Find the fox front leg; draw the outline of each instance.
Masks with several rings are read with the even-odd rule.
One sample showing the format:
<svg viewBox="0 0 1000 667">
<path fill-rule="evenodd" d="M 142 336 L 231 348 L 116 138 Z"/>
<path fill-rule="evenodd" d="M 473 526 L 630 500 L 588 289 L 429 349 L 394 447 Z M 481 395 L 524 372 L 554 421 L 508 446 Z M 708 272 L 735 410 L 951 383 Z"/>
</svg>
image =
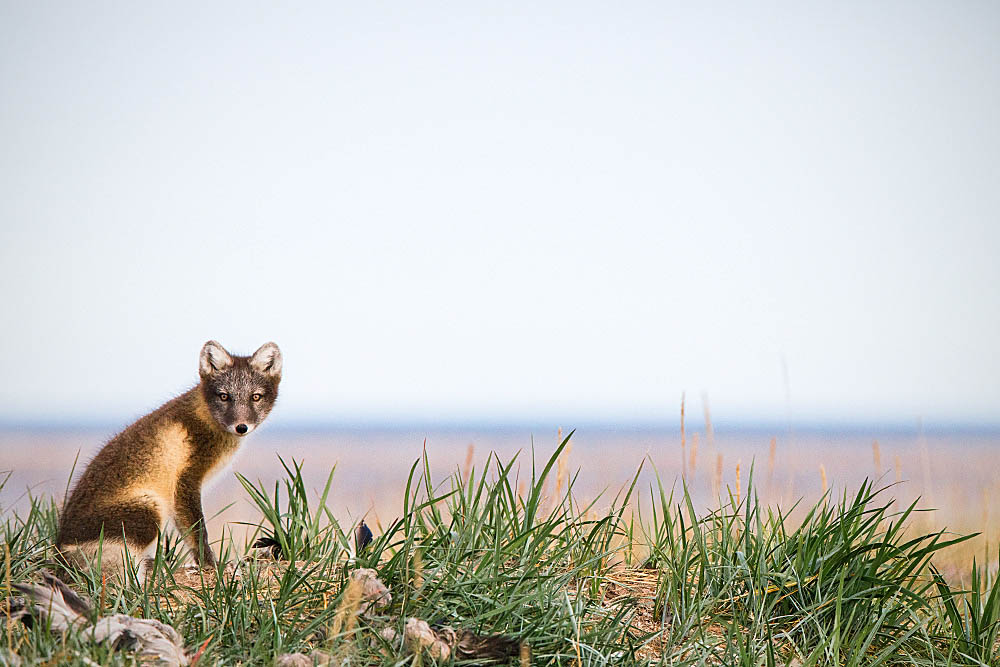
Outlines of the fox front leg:
<svg viewBox="0 0 1000 667">
<path fill-rule="evenodd" d="M 185 484 L 183 477 L 178 486 L 176 502 L 176 521 L 180 529 L 186 533 L 188 542 L 199 565 L 203 567 L 216 565 L 217 560 L 209 544 L 207 525 L 204 516 L 202 505 L 200 485 L 196 484 Z"/>
</svg>

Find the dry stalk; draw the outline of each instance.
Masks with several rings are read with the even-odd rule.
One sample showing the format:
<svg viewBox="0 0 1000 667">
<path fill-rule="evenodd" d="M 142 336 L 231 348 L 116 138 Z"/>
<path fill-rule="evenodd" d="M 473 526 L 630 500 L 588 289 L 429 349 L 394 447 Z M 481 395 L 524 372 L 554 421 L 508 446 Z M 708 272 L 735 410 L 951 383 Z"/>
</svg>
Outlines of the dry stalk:
<svg viewBox="0 0 1000 667">
<path fill-rule="evenodd" d="M 713 495 L 718 498 L 721 491 L 721 485 L 723 469 L 723 457 L 722 453 L 716 453 L 716 461 L 715 472 L 713 478 Z"/>
<path fill-rule="evenodd" d="M 880 448 L 878 440 L 873 440 L 872 446 L 873 452 L 873 460 L 877 477 L 878 476 L 881 475 L 882 469 Z"/>
<path fill-rule="evenodd" d="M 630 534 L 628 539 L 627 537 L 627 548 L 628 564 L 632 565 L 636 562 L 635 549 L 635 540 L 631 538 L 631 529 L 634 525 L 635 521 L 634 509 L 630 508 L 629 512 L 630 514 L 629 518 Z"/>
<path fill-rule="evenodd" d="M 413 566 L 413 584 L 415 591 L 419 591 L 422 588 L 424 580 L 423 575 L 423 570 L 422 555 L 420 549 L 415 549 L 412 560 Z"/>
<path fill-rule="evenodd" d="M 681 461 L 682 477 L 686 476 L 686 446 L 685 423 L 685 394 L 682 392 L 680 411 L 681 452 Z"/>
<path fill-rule="evenodd" d="M 546 476 L 543 481 L 539 501 L 540 508 L 546 504 L 547 494 L 550 476 Z M 557 430 L 557 446 L 562 443 L 562 430 L 560 426 Z"/>
<path fill-rule="evenodd" d="M 707 392 L 702 392 L 702 398 L 705 422 L 706 436 L 707 445 L 710 449 L 714 447 L 714 429 L 712 424 L 710 407 Z"/>
<path fill-rule="evenodd" d="M 692 441 L 690 459 L 690 468 L 692 475 L 696 474 L 698 447 L 699 442 L 698 433 L 694 433 L 692 437 Z"/>
<path fill-rule="evenodd" d="M 568 458 L 572 450 L 572 443 L 567 443 L 566 447 L 560 455 L 557 461 L 557 480 L 555 497 L 554 501 L 558 503 L 561 498 L 561 491 L 568 475 Z M 560 433 L 561 436 L 561 428 Z"/>
<path fill-rule="evenodd" d="M 357 618 L 357 611 L 363 597 L 363 586 L 359 580 L 351 579 L 347 586 L 345 592 L 336 612 L 330 628 L 330 638 L 337 637 L 342 633 L 349 634 L 354 630 Z"/>
<path fill-rule="evenodd" d="M 740 504 L 741 498 L 741 462 L 742 461 L 738 460 L 736 466 L 736 496 L 737 506 L 741 505 Z"/>
<path fill-rule="evenodd" d="M 474 457 L 475 448 L 474 443 L 470 443 L 467 447 L 465 462 L 464 463 L 462 475 L 466 482 L 470 481 Z"/>
</svg>

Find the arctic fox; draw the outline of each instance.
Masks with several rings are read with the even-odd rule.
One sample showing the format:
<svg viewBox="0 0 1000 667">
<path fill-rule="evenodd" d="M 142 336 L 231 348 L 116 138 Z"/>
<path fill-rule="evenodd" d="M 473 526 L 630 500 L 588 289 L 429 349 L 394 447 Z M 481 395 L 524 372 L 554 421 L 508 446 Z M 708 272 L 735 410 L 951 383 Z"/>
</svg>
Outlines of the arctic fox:
<svg viewBox="0 0 1000 667">
<path fill-rule="evenodd" d="M 268 416 L 277 396 L 282 368 L 282 355 L 276 343 L 265 343 L 250 357 L 232 356 L 218 342 L 208 341 L 202 348 L 199 361 L 200 384 L 133 423 L 107 443 L 85 469 L 62 510 L 56 549 L 69 564 L 82 565 L 93 559 L 103 540 L 102 570 L 120 572 L 127 558 L 140 566 L 169 520 L 188 536 L 188 543 L 198 563 L 206 567 L 217 562 L 209 543 L 201 496 L 202 486 L 228 464 L 244 438 Z"/>
</svg>

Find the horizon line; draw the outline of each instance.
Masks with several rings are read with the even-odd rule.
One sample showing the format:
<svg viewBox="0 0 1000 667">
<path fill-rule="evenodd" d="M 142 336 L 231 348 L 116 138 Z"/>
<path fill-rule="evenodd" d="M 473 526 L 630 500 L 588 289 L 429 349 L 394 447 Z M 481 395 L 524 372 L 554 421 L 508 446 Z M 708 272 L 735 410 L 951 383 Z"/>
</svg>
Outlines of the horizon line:
<svg viewBox="0 0 1000 667">
<path fill-rule="evenodd" d="M 267 424 L 262 432 L 327 432 L 364 430 L 394 432 L 422 430 L 442 432 L 469 431 L 561 430 L 566 434 L 584 429 L 594 431 L 680 431 L 680 419 L 622 418 L 563 418 L 531 417 L 522 418 L 472 417 L 438 419 L 388 416 L 383 418 L 368 417 L 352 419 L 290 418 Z M 823 418 L 789 420 L 765 419 L 713 419 L 710 423 L 713 432 L 786 434 L 791 433 L 830 433 L 941 434 L 945 433 L 980 434 L 1000 434 L 1000 421 L 961 419 L 923 420 L 919 419 Z M 35 431 L 100 430 L 119 432 L 135 420 L 115 420 L 111 418 L 19 419 L 0 417 L 0 431 L 22 430 Z M 689 433 L 708 431 L 704 419 L 687 420 L 685 430 Z"/>
</svg>

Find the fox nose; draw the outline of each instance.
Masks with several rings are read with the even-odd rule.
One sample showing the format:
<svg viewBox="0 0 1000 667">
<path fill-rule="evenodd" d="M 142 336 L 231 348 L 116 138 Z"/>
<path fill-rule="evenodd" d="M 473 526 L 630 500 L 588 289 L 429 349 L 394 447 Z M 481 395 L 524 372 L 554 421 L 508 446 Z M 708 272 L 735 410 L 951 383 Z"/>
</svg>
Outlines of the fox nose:
<svg viewBox="0 0 1000 667">
<path fill-rule="evenodd" d="M 248 431 L 248 426 L 245 424 L 238 424 L 235 429 L 238 434 L 246 434 Z"/>
</svg>

